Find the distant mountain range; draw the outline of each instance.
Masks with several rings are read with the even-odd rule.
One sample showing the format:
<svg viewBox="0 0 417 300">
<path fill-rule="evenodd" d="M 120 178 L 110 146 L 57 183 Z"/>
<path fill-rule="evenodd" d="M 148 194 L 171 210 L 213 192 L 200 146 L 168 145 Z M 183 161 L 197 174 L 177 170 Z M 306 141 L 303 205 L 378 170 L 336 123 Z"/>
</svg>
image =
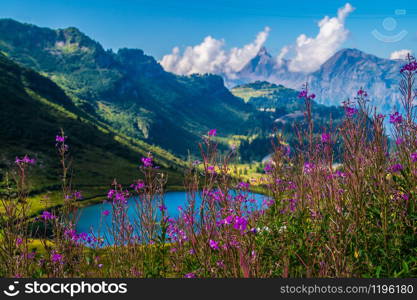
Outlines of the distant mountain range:
<svg viewBox="0 0 417 300">
<path fill-rule="evenodd" d="M 389 113 L 398 109 L 400 96 L 399 91 L 399 83 L 401 77 L 399 71 L 405 61 L 401 60 L 394 60 L 379 58 L 356 49 L 343 49 L 337 52 L 329 59 L 316 71 L 312 73 L 291 72 L 289 68 L 289 63 L 286 59 L 278 63 L 267 51 L 264 46 L 253 59 L 246 64 L 233 80 L 226 79 L 227 84 L 232 87 L 240 84 L 252 82 L 257 80 L 280 84 L 293 89 L 300 90 L 303 84 L 308 82 L 310 91 L 316 94 L 316 102 L 327 105 L 339 105 L 348 98 L 353 98 L 361 87 L 367 91 L 370 96 L 370 103 L 378 108 L 381 113 Z"/>
<path fill-rule="evenodd" d="M 68 133 L 90 150 L 90 158 L 94 151 L 101 153 L 95 139 L 101 145 L 109 145 L 111 154 L 107 153 L 117 161 L 121 153 L 130 159 L 137 153 L 154 152 L 166 168 L 178 168 L 182 163 L 179 158 L 186 158 L 189 153 L 198 155 L 197 141 L 212 128 L 217 128 L 220 151 L 237 144 L 243 161 L 258 160 L 270 152 L 270 133 L 274 127 L 282 130 L 289 142 L 294 141 L 293 122 L 303 122 L 303 101 L 297 98 L 297 92 L 307 80 L 311 91 L 317 95 L 313 111 L 317 131 L 326 127 L 330 117 L 336 122 L 344 115 L 340 105 L 342 101 L 355 95 L 361 86 L 371 95 L 372 103 L 384 112 L 391 112 L 398 104 L 399 67 L 405 62 L 382 59 L 353 49 L 341 50 L 320 67 L 319 71 L 309 74 L 290 72 L 287 61 L 277 62 L 264 48 L 239 72 L 234 80 L 211 74 L 197 74 L 189 76 L 179 76 L 165 71 L 154 58 L 137 49 L 104 50 L 100 44 L 73 27 L 55 30 L 22 23 L 9 19 L 0 19 L 0 55 L 6 70 L 9 65 L 18 70 L 16 74 L 34 74 L 29 78 L 19 75 L 2 77 L 0 83 L 7 87 L 1 96 L 0 103 L 4 105 L 0 135 L 4 142 L 1 149 L 8 153 L 25 153 L 36 146 L 36 140 L 44 144 L 61 126 L 70 128 Z M 25 104 L 19 108 L 16 104 L 18 95 L 24 95 Z M 33 111 L 44 111 L 36 115 L 29 115 L 33 105 Z M 37 127 L 36 116 L 42 116 Z M 54 116 L 63 112 L 63 119 Z M 87 141 L 84 132 L 89 134 Z M 32 125 L 24 127 L 25 122 Z"/>
</svg>

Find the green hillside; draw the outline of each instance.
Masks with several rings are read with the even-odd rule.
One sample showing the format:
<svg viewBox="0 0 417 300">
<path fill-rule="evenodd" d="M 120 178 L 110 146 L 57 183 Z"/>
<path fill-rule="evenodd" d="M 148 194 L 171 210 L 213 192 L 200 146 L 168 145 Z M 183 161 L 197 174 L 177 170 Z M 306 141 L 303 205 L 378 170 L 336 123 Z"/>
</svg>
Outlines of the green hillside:
<svg viewBox="0 0 417 300">
<path fill-rule="evenodd" d="M 245 102 L 254 106 L 257 110 L 262 112 L 265 120 L 270 120 L 270 128 L 278 129 L 283 135 L 286 141 L 291 145 L 297 144 L 297 138 L 293 125 L 298 124 L 299 129 L 306 126 L 304 117 L 305 105 L 303 100 L 298 97 L 298 91 L 264 81 L 257 81 L 252 83 L 237 86 L 230 90 L 236 96 L 242 98 Z M 269 132 L 264 132 L 253 139 L 244 141 L 240 144 L 240 153 L 243 161 L 258 161 L 272 151 L 270 141 Z M 316 134 L 322 133 L 323 129 L 329 130 L 329 120 L 332 119 L 334 129 L 340 122 L 344 114 L 343 108 L 334 106 L 330 107 L 313 102 L 312 109 L 312 113 Z"/>
<path fill-rule="evenodd" d="M 259 110 L 275 111 L 275 116 L 279 118 L 291 113 L 304 110 L 305 109 L 303 100 L 298 98 L 298 91 L 285 87 L 282 85 L 278 85 L 264 81 L 257 81 L 252 83 L 236 86 L 231 91 L 234 95 L 243 99 L 254 106 Z M 328 120 L 331 113 L 333 118 L 338 119 L 343 115 L 343 109 L 335 106 L 327 106 L 314 102 L 313 111 L 317 120 L 321 118 L 324 120 Z"/>
<path fill-rule="evenodd" d="M 262 125 L 257 118 L 254 108 L 231 94 L 225 86 L 221 77 L 213 75 L 178 76 L 164 71 L 153 57 L 145 55 L 141 49 L 121 49 L 116 53 L 110 50 L 104 50 L 100 44 L 91 39 L 75 28 L 60 29 L 54 30 L 21 23 L 8 19 L 1 19 L 0 24 L 0 50 L 14 60 L 47 76 L 59 85 L 73 100 L 80 109 L 93 115 L 102 122 L 130 137 L 142 139 L 149 143 L 157 145 L 185 158 L 189 150 L 197 152 L 196 141 L 211 128 L 216 128 L 220 135 L 240 134 L 248 135 Z"/>
<path fill-rule="evenodd" d="M 65 130 L 74 160 L 74 184 L 81 189 L 88 189 L 99 186 L 109 186 L 115 177 L 122 183 L 130 183 L 132 179 L 137 178 L 139 174 L 137 167 L 142 156 L 149 152 L 153 153 L 158 164 L 169 172 L 170 184 L 178 185 L 182 181 L 178 174 L 183 162 L 169 153 L 159 148 L 114 132 L 75 106 L 70 98 L 54 83 L 50 80 L 29 69 L 20 67 L 0 53 L 0 178 L 4 179 L 5 172 L 12 167 L 16 156 L 22 156 L 26 154 L 37 159 L 37 163 L 33 170 L 37 175 L 32 177 L 33 191 L 42 191 L 59 186 L 59 163 L 55 147 L 55 135 L 59 133 L 61 127 Z"/>
<path fill-rule="evenodd" d="M 295 139 L 293 128 L 295 122 L 303 123 L 304 102 L 297 98 L 297 92 L 280 85 L 263 82 L 257 82 L 236 87 L 230 91 L 224 86 L 223 79 L 219 76 L 207 74 L 196 74 L 189 76 L 178 76 L 164 71 L 154 58 L 137 49 L 119 49 L 116 53 L 110 50 L 104 50 L 102 46 L 75 28 L 57 29 L 42 28 L 8 19 L 0 19 L 0 50 L 9 58 L 26 67 L 33 69 L 55 82 L 69 96 L 67 106 L 77 110 L 77 114 L 106 130 L 140 142 L 143 147 L 154 145 L 168 151 L 163 155 L 169 162 L 170 152 L 183 159 L 190 153 L 198 155 L 197 141 L 212 128 L 216 128 L 218 133 L 217 139 L 221 151 L 233 145 L 238 147 L 240 162 L 259 161 L 271 151 L 270 134 L 275 127 L 281 130 L 291 144 Z M 341 108 L 313 104 L 313 114 L 316 128 L 321 130 L 327 124 L 330 117 L 336 121 L 344 114 Z"/>
<path fill-rule="evenodd" d="M 273 99 L 277 97 L 284 98 L 284 94 L 288 95 L 291 97 L 293 96 L 291 92 L 294 90 L 288 89 L 281 85 L 278 85 L 264 81 L 257 81 L 248 84 L 238 85 L 232 89 L 232 93 L 236 96 L 242 98 L 245 102 L 254 101 L 257 99 Z"/>
</svg>

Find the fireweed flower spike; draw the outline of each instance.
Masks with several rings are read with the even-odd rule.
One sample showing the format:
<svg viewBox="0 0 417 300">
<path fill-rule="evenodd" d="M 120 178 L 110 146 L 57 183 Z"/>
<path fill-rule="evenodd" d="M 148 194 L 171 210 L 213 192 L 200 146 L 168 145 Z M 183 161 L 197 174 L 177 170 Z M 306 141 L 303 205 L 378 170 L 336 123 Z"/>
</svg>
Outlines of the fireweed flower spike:
<svg viewBox="0 0 417 300">
<path fill-rule="evenodd" d="M 26 155 L 22 158 L 20 158 L 16 157 L 15 162 L 17 164 L 29 164 L 33 165 L 37 162 L 36 161 L 34 158 L 30 158 L 30 157 Z"/>
<path fill-rule="evenodd" d="M 402 165 L 398 163 L 399 164 L 396 164 L 392 165 L 389 169 L 390 172 L 395 173 L 399 172 L 403 170 L 403 166 Z"/>
<path fill-rule="evenodd" d="M 17 238 L 16 239 L 16 246 L 20 246 L 23 242 L 23 239 L 19 237 Z"/>
<path fill-rule="evenodd" d="M 369 95 L 367 94 L 366 90 L 365 92 L 362 88 L 358 90 L 357 95 L 360 96 L 361 96 L 365 98 Z"/>
<path fill-rule="evenodd" d="M 55 140 L 56 144 L 55 146 L 61 154 L 62 155 L 68 152 L 69 148 L 67 144 L 65 144 L 66 139 L 67 141 L 67 136 L 64 136 L 63 133 L 60 135 L 56 135 Z"/>
<path fill-rule="evenodd" d="M 57 217 L 51 213 L 47 211 L 44 211 L 40 217 L 45 220 L 49 220 L 56 219 Z"/>
<path fill-rule="evenodd" d="M 53 253 L 51 257 L 51 261 L 55 263 L 62 263 L 63 261 L 63 256 L 61 254 L 54 252 L 56 253 Z"/>
<path fill-rule="evenodd" d="M 321 138 L 322 143 L 330 143 L 331 138 L 329 133 L 324 133 L 326 132 L 322 133 Z"/>
<path fill-rule="evenodd" d="M 315 99 L 316 95 L 314 93 L 309 95 L 308 94 L 306 90 L 303 90 L 299 92 L 298 97 L 298 98 L 302 98 Z"/>
<path fill-rule="evenodd" d="M 396 145 L 400 145 L 404 143 L 404 139 L 400 137 L 396 139 Z"/>
<path fill-rule="evenodd" d="M 414 58 L 410 56 L 410 61 L 411 59 L 410 63 L 409 63 L 405 65 L 401 68 L 400 72 L 403 73 L 406 71 L 411 72 L 416 72 L 417 70 L 417 63 L 414 59 L 413 61 Z"/>
<path fill-rule="evenodd" d="M 218 242 L 215 241 L 210 239 L 209 241 L 209 245 L 211 249 L 215 250 L 219 250 L 219 246 Z"/>
<path fill-rule="evenodd" d="M 216 129 L 212 129 L 208 132 L 208 136 L 211 137 L 212 137 L 216 136 L 217 132 L 217 130 Z"/>
<path fill-rule="evenodd" d="M 77 191 L 73 193 L 73 198 L 77 200 L 79 200 L 83 198 L 82 193 L 79 191 Z"/>
<path fill-rule="evenodd" d="M 313 163 L 307 162 L 304 165 L 304 173 L 308 174 L 313 172 L 315 165 Z"/>
<path fill-rule="evenodd" d="M 57 134 L 55 141 L 59 143 L 64 143 L 66 138 L 66 137 L 58 135 Z"/>
<path fill-rule="evenodd" d="M 234 222 L 234 227 L 235 229 L 240 231 L 243 232 L 246 230 L 248 222 L 246 218 L 242 217 L 240 217 L 236 216 Z"/>
<path fill-rule="evenodd" d="M 265 173 L 267 173 L 267 174 L 273 171 L 273 167 L 271 163 L 267 163 L 264 168 Z"/>
<path fill-rule="evenodd" d="M 190 273 L 188 273 L 183 276 L 186 278 L 196 278 L 196 274 L 192 272 Z"/>
<path fill-rule="evenodd" d="M 299 92 L 298 96 L 299 98 L 303 98 L 307 96 L 307 91 L 303 90 Z"/>
<path fill-rule="evenodd" d="M 238 189 L 247 190 L 250 188 L 250 184 L 246 182 L 240 182 L 237 186 Z"/>
<path fill-rule="evenodd" d="M 347 116 L 347 117 L 351 117 L 355 115 L 358 111 L 356 108 L 347 106 L 346 108 L 345 106 L 345 112 Z"/>
<path fill-rule="evenodd" d="M 167 207 L 166 206 L 162 204 L 163 205 L 159 205 L 158 208 L 161 212 L 163 212 L 167 210 Z"/>
<path fill-rule="evenodd" d="M 107 195 L 108 199 L 112 200 L 113 202 L 113 204 L 127 204 L 127 200 L 129 197 L 129 193 L 126 191 L 117 191 L 113 189 L 110 189 Z"/>
<path fill-rule="evenodd" d="M 153 165 L 153 158 L 150 156 L 146 157 L 142 157 L 141 159 L 142 163 L 145 168 L 151 168 Z"/>
<path fill-rule="evenodd" d="M 132 188 L 137 192 L 138 192 L 144 188 L 145 187 L 145 183 L 141 180 L 138 180 L 137 182 L 129 186 Z"/>
<path fill-rule="evenodd" d="M 207 172 L 210 174 L 216 174 L 215 169 L 215 167 L 213 166 L 208 166 L 207 168 Z"/>
<path fill-rule="evenodd" d="M 112 199 L 114 196 L 116 192 L 116 191 L 117 190 L 111 189 L 108 191 L 107 198 Z"/>
<path fill-rule="evenodd" d="M 398 112 L 396 112 L 390 115 L 390 123 L 393 124 L 401 124 L 403 120 L 402 115 Z"/>
</svg>

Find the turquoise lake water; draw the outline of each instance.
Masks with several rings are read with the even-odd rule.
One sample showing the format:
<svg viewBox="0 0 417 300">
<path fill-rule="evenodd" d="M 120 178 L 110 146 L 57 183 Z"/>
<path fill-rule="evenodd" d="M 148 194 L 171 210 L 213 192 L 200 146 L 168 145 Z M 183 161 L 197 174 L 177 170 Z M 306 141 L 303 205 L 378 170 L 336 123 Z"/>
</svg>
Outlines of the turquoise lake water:
<svg viewBox="0 0 417 300">
<path fill-rule="evenodd" d="M 111 213 L 112 207 L 111 203 L 102 203 L 84 207 L 79 210 L 79 218 L 76 229 L 79 233 L 83 232 L 87 233 L 92 232 L 97 236 L 99 232 L 101 236 L 106 236 L 106 244 L 111 243 L 111 238 L 108 231 L 109 227 L 111 224 Z M 178 217 L 179 213 L 178 207 L 186 208 L 186 192 L 169 192 L 165 194 L 164 200 L 167 210 L 167 214 L 170 218 L 174 218 Z M 248 193 L 249 199 L 253 199 L 254 207 L 261 207 L 262 203 L 268 197 L 264 195 L 253 193 Z M 128 204 L 128 216 L 133 222 L 136 217 L 137 219 L 136 203 L 135 199 L 129 199 Z M 199 207 L 202 199 L 198 196 L 196 200 L 196 207 Z M 110 211 L 109 216 L 104 216 L 102 212 L 106 210 Z"/>
</svg>

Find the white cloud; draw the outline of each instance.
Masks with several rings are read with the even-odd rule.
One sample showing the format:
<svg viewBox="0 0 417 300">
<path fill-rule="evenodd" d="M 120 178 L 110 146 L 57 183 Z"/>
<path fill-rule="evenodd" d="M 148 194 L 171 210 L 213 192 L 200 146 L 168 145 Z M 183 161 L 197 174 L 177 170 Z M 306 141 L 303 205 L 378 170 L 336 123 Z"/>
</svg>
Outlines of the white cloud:
<svg viewBox="0 0 417 300">
<path fill-rule="evenodd" d="M 297 37 L 295 48 L 295 57 L 290 61 L 289 68 L 291 71 L 308 73 L 317 70 L 321 65 L 323 63 L 332 56 L 346 39 L 349 32 L 345 27 L 345 18 L 355 9 L 348 3 L 343 7 L 338 9 L 337 17 L 331 17 L 325 16 L 318 24 L 319 28 L 319 32 L 315 38 L 307 37 L 304 33 Z"/>
<path fill-rule="evenodd" d="M 246 63 L 256 55 L 265 42 L 271 29 L 267 26 L 263 31 L 259 32 L 255 39 L 252 43 L 248 44 L 241 48 L 233 48 L 229 51 L 224 50 L 225 40 L 218 40 L 210 36 L 206 37 L 201 44 L 194 46 L 190 46 L 186 48 L 183 54 L 181 54 L 179 48 L 175 47 L 170 54 L 164 56 L 160 62 L 165 70 L 176 74 L 187 75 L 195 73 L 213 73 L 217 74 L 222 73 L 232 77 L 234 73 L 243 68 Z"/>
<path fill-rule="evenodd" d="M 178 47 L 174 48 L 171 54 L 164 56 L 160 62 L 165 70 L 179 74 L 184 75 L 195 73 L 217 73 L 222 70 L 224 64 L 227 60 L 226 53 L 222 48 L 224 47 L 224 40 L 217 40 L 210 36 L 207 36 L 202 43 L 193 47 L 187 47 L 182 56 Z"/>
<path fill-rule="evenodd" d="M 253 42 L 246 45 L 241 48 L 236 47 L 229 50 L 225 50 L 225 41 L 208 36 L 198 45 L 186 47 L 182 54 L 178 47 L 173 48 L 172 52 L 164 56 L 160 62 L 163 68 L 167 71 L 183 75 L 187 75 L 195 73 L 207 73 L 222 74 L 231 79 L 236 78 L 236 73 L 242 69 L 258 52 L 267 40 L 269 34 L 270 28 L 266 27 L 263 31 L 259 32 Z M 319 32 L 315 37 L 308 37 L 304 34 L 299 35 L 294 45 L 289 45 L 282 48 L 276 59 L 277 66 L 281 65 L 285 56 L 291 51 L 291 56 L 293 56 L 289 61 L 289 70 L 295 72 L 301 72 L 308 73 L 316 70 L 339 49 L 343 42 L 347 39 L 349 32 L 345 27 L 345 23 L 346 17 L 355 9 L 347 2 L 343 7 L 339 8 L 337 16 L 331 18 L 326 16 L 318 22 Z"/>
<path fill-rule="evenodd" d="M 412 52 L 412 51 L 407 49 L 403 49 L 401 50 L 395 51 L 390 54 L 390 59 L 407 59 L 407 55 L 410 54 L 411 56 Z"/>
<path fill-rule="evenodd" d="M 281 50 L 276 59 L 277 64 L 279 67 L 282 63 L 284 58 L 287 54 L 289 52 L 290 48 L 289 46 L 284 46 Z"/>
<path fill-rule="evenodd" d="M 229 57 L 227 64 L 227 67 L 230 68 L 230 71 L 235 72 L 241 70 L 245 65 L 248 62 L 257 54 L 266 41 L 268 37 L 270 29 L 268 26 L 263 31 L 259 32 L 255 40 L 251 43 L 246 45 L 242 48 L 233 48 L 230 50 Z"/>
</svg>

